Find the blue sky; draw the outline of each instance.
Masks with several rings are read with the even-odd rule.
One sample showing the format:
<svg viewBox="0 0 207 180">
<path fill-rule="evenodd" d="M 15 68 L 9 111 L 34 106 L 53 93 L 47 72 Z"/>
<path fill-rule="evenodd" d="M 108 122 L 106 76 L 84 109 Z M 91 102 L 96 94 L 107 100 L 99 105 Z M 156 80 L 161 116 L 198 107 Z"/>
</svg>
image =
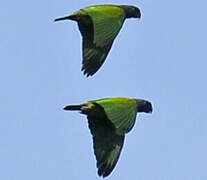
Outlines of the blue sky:
<svg viewBox="0 0 207 180">
<path fill-rule="evenodd" d="M 21 0 L 17 1 L 2 1 L 0 15 L 1 19 L 0 38 L 0 80 L 1 84 L 0 93 L 0 180 L 25 180 L 48 179 L 52 180 L 85 179 L 97 179 L 95 158 L 92 147 L 92 141 L 85 116 L 75 112 L 66 112 L 61 109 L 66 105 L 79 103 L 96 98 L 120 96 L 143 98 L 149 100 L 153 103 L 154 110 L 153 114 L 140 114 L 133 129 L 127 136 L 118 164 L 108 179 L 118 180 L 123 179 L 156 180 L 202 180 L 207 179 L 206 169 L 207 165 L 207 144 L 206 97 L 207 87 L 206 80 L 207 74 L 206 69 L 207 65 L 206 58 L 207 25 L 206 4 L 205 0 L 192 1 L 182 0 L 166 1 L 162 0 L 156 1 L 151 0 L 141 1 L 117 1 L 88 0 L 82 1 L 26 1 Z M 111 50 L 102 68 L 92 77 L 88 78 L 84 77 L 81 71 L 81 37 L 75 22 L 69 21 L 54 23 L 55 18 L 68 14 L 88 5 L 105 3 L 130 4 L 138 6 L 142 13 L 142 20 L 130 19 L 126 21 Z"/>
</svg>

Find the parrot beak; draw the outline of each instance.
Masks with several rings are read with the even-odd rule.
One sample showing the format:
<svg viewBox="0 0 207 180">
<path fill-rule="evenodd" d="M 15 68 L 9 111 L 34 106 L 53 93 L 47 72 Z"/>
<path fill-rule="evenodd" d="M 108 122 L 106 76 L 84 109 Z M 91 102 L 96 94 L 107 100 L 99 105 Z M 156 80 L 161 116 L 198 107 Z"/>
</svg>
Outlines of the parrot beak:
<svg viewBox="0 0 207 180">
<path fill-rule="evenodd" d="M 150 107 L 148 113 L 152 113 L 153 111 L 153 109 L 151 104 L 150 102 Z"/>
<path fill-rule="evenodd" d="M 65 17 L 57 18 L 54 20 L 55 22 L 58 21 L 65 20 L 69 19 L 69 16 L 63 16 Z"/>
</svg>

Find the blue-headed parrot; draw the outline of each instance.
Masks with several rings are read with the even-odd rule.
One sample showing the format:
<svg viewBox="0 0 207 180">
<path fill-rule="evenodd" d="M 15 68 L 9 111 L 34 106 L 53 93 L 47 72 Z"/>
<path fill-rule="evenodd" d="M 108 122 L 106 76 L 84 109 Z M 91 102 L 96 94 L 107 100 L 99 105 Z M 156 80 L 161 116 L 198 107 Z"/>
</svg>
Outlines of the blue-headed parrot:
<svg viewBox="0 0 207 180">
<path fill-rule="evenodd" d="M 104 62 L 111 48 L 113 43 L 121 28 L 126 18 L 141 18 L 141 13 L 138 7 L 127 5 L 94 5 L 87 7 L 83 8 L 76 12 L 67 16 L 55 19 L 55 21 L 66 20 L 72 20 L 77 22 L 80 31 L 82 36 L 82 54 L 83 58 L 82 63 L 82 70 L 87 76 L 91 76 L 97 72 Z"/>
<path fill-rule="evenodd" d="M 133 127 L 135 123 L 137 113 L 139 112 L 152 113 L 152 104 L 148 101 L 141 99 L 134 99 L 122 97 L 116 97 L 114 98 L 105 98 L 96 100 L 92 100 L 82 104 L 78 105 L 70 105 L 65 107 L 64 110 L 77 110 L 86 115 L 88 120 L 89 128 L 93 138 L 93 143 L 94 151 L 96 158 L 97 162 L 98 174 L 100 176 L 106 177 L 111 173 L 115 166 L 119 158 L 124 142 L 125 134 L 129 132 Z"/>
</svg>

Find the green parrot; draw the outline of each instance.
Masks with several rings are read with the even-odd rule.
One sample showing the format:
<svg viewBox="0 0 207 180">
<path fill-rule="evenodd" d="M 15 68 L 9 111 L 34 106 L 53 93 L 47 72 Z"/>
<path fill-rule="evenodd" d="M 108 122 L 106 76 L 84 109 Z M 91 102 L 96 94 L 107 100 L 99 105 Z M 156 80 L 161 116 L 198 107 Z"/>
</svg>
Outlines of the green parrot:
<svg viewBox="0 0 207 180">
<path fill-rule="evenodd" d="M 104 62 L 112 46 L 114 40 L 118 34 L 126 18 L 140 18 L 141 16 L 140 10 L 136 6 L 122 5 L 93 5 L 95 6 L 90 6 L 82 9 L 70 15 L 63 17 L 55 19 L 55 21 L 65 20 L 69 19 L 72 20 L 77 21 L 79 29 L 81 33 L 83 39 L 82 44 L 82 54 L 83 58 L 82 65 L 83 65 L 81 70 L 88 76 L 91 76 L 96 73 L 101 66 Z"/>
<path fill-rule="evenodd" d="M 129 132 L 133 127 L 135 123 L 137 113 L 139 112 L 152 113 L 152 107 L 151 103 L 145 100 L 139 99 L 133 99 L 122 97 L 116 97 L 114 98 L 107 98 L 89 101 L 85 103 L 78 105 L 70 105 L 65 107 L 64 110 L 78 110 L 82 113 L 87 115 L 88 122 L 90 131 L 93 137 L 93 143 L 94 153 L 96 157 L 97 162 L 98 174 L 100 176 L 106 177 L 111 173 L 115 166 L 117 162 L 124 143 L 125 134 Z"/>
</svg>

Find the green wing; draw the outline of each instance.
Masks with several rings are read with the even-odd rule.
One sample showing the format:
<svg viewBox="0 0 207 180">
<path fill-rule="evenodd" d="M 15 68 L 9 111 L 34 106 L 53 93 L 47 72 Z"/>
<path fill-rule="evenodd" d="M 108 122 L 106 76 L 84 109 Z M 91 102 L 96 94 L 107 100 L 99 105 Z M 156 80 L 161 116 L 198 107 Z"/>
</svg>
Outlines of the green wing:
<svg viewBox="0 0 207 180">
<path fill-rule="evenodd" d="M 111 43 L 118 34 L 122 26 L 125 19 L 125 13 L 123 9 L 121 7 L 113 5 L 99 5 L 97 6 L 92 6 L 84 9 L 91 18 L 93 22 L 94 30 L 94 37 L 93 41 L 95 45 L 99 47 L 103 47 Z"/>
<path fill-rule="evenodd" d="M 137 109 L 137 105 L 135 100 L 126 98 L 108 98 L 104 99 L 98 100 L 95 102 L 98 103 L 104 110 L 108 118 L 114 126 L 116 130 L 116 133 L 120 135 L 123 135 L 131 130 L 134 125 L 136 119 Z"/>
<path fill-rule="evenodd" d="M 83 51 L 82 49 L 83 55 L 82 68 L 80 69 L 84 72 L 84 76 L 86 74 L 88 77 L 89 75 L 91 76 L 97 72 L 104 62 L 112 45 L 112 43 L 105 47 L 98 47 L 90 41 L 89 42 L 85 39 L 83 39 Z"/>
<path fill-rule="evenodd" d="M 97 104 L 96 103 L 94 107 L 96 113 L 89 113 L 87 117 L 88 118 L 89 126 L 91 133 L 93 137 L 93 142 L 94 152 L 96 157 L 97 163 L 98 172 L 99 176 L 101 176 L 105 177 L 109 175 L 111 173 L 115 166 L 119 158 L 121 150 L 123 146 L 124 140 L 124 136 L 115 134 L 115 129 L 113 125 L 107 118 L 102 107 Z"/>
<path fill-rule="evenodd" d="M 83 12 L 88 15 L 87 16 L 87 21 L 90 23 L 85 23 L 85 20 L 81 21 L 79 21 L 79 28 L 83 36 L 83 64 L 82 69 L 87 76 L 92 75 L 96 72 L 97 72 L 105 60 L 116 36 L 117 36 L 123 24 L 125 18 L 125 14 L 123 10 L 123 9 L 118 6 L 108 5 L 101 5 L 97 6 L 91 6 L 80 10 Z M 84 18 L 86 19 L 86 14 Z"/>
</svg>

